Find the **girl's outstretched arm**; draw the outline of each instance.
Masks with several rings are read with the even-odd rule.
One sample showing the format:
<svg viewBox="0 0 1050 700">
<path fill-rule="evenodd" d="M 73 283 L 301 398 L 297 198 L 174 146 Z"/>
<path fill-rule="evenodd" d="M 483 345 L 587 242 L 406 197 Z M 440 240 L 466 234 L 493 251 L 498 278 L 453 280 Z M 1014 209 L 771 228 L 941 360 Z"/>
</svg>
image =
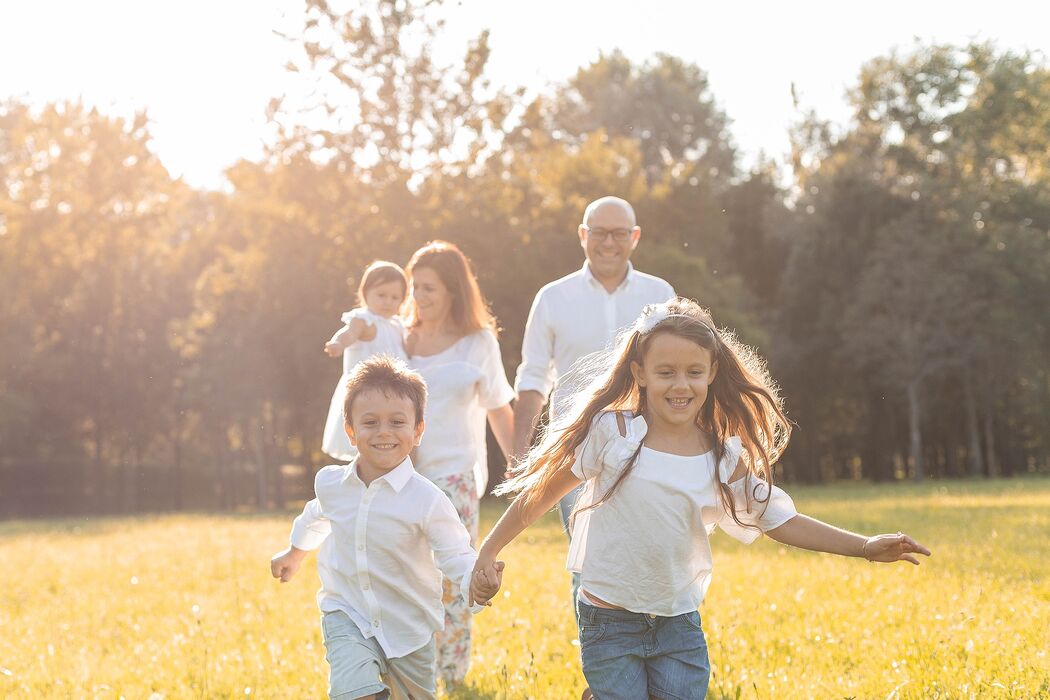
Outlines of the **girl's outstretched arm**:
<svg viewBox="0 0 1050 700">
<path fill-rule="evenodd" d="M 478 558 L 474 568 L 474 577 L 490 580 L 494 579 L 496 560 L 501 550 L 530 525 L 556 505 L 560 499 L 582 482 L 572 472 L 568 465 L 558 471 L 550 481 L 544 491 L 535 494 L 533 501 L 526 506 L 524 496 L 519 494 L 486 537 L 479 550 Z M 475 601 L 483 604 L 488 601 L 479 600 L 475 596 Z M 475 589 L 472 593 L 481 593 Z M 484 572 L 480 577 L 477 572 Z"/>
<path fill-rule="evenodd" d="M 345 325 L 333 335 L 331 339 L 325 344 L 324 349 L 325 353 L 332 357 L 337 357 L 348 347 L 359 340 L 368 340 L 367 335 L 368 325 L 362 318 L 352 318 L 349 324 Z M 374 338 L 374 329 L 372 329 L 373 333 Z"/>
<path fill-rule="evenodd" d="M 773 539 L 781 543 L 809 550 L 826 552 L 846 556 L 861 557 L 874 562 L 885 562 L 908 561 L 918 566 L 919 561 L 914 554 L 931 555 L 930 550 L 903 533 L 877 535 L 869 537 L 846 531 L 810 517 L 800 514 L 793 517 L 782 525 L 765 533 Z"/>
</svg>

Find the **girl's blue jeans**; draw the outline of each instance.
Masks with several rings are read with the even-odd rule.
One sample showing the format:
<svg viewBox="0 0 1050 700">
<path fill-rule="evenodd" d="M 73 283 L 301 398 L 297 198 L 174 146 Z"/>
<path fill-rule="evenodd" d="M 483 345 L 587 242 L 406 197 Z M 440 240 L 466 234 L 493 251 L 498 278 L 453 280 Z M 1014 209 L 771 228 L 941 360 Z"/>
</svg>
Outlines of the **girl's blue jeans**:
<svg viewBox="0 0 1050 700">
<path fill-rule="evenodd" d="M 699 615 L 696 611 L 672 617 L 664 617 L 595 607 L 577 598 L 577 604 L 583 671 L 588 684 L 596 700 L 637 700 L 651 697 L 669 700 L 701 699 L 705 697 L 710 677 L 710 666 L 707 646 Z"/>
</svg>

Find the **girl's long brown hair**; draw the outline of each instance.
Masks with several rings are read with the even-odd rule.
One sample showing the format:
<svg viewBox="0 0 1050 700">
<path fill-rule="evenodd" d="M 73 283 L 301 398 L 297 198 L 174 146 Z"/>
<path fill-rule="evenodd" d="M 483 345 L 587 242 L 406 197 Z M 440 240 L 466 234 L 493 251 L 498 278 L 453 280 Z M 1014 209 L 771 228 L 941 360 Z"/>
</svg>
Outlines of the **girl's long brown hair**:
<svg viewBox="0 0 1050 700">
<path fill-rule="evenodd" d="M 410 278 L 417 269 L 426 268 L 434 271 L 448 291 L 452 300 L 450 316 L 457 329 L 465 335 L 485 329 L 498 333 L 498 324 L 483 297 L 469 260 L 457 246 L 449 242 L 437 240 L 433 241 L 418 249 L 413 255 L 406 270 Z M 409 296 L 406 302 L 406 317 L 408 328 L 419 325 L 418 314 L 413 297 Z"/>
<path fill-rule="evenodd" d="M 520 493 L 527 506 L 542 493 L 559 470 L 570 468 L 595 421 L 604 412 L 625 410 L 644 415 L 647 409 L 645 391 L 636 384 L 631 369 L 631 362 L 643 363 L 647 348 L 653 338 L 660 333 L 670 333 L 694 342 L 709 351 L 717 370 L 696 420 L 696 427 L 713 435 L 717 464 L 725 457 L 725 441 L 732 436 L 739 436 L 743 447 L 743 459 L 747 469 L 745 488 L 748 511 L 758 485 L 749 483 L 755 477 L 772 486 L 773 468 L 787 446 L 791 429 L 775 384 L 769 376 L 763 361 L 752 349 L 739 343 L 731 332 L 717 329 L 709 313 L 693 301 L 677 297 L 665 304 L 647 306 L 636 325 L 622 334 L 613 353 L 614 363 L 578 394 L 567 412 L 548 426 L 539 442 L 520 465 L 514 469 L 512 478 L 497 488 L 497 493 Z M 640 447 L 629 459 L 617 479 L 590 508 L 597 507 L 611 498 L 637 462 Z M 736 522 L 743 526 L 737 515 L 732 490 L 715 472 L 721 501 Z M 653 314 L 667 316 L 652 324 Z M 592 365 L 604 358 L 591 358 Z"/>
</svg>

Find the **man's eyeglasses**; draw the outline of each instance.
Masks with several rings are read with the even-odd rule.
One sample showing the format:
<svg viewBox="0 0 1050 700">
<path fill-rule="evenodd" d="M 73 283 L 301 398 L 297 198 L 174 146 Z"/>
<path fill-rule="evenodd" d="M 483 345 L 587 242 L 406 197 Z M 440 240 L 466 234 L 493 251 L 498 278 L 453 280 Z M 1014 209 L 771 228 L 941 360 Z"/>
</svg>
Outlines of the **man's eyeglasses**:
<svg viewBox="0 0 1050 700">
<path fill-rule="evenodd" d="M 611 238 L 614 242 L 623 243 L 628 241 L 633 231 L 632 229 L 624 228 L 609 229 L 599 228 L 593 228 L 585 226 L 583 227 L 589 237 L 594 237 L 597 243 L 604 242 Z"/>
</svg>

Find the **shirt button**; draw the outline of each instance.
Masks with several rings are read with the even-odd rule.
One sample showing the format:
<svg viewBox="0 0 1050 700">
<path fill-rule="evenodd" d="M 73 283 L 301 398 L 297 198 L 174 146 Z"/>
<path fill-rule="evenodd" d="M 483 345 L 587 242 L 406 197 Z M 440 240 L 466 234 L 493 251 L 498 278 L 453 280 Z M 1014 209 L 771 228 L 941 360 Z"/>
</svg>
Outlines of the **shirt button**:
<svg viewBox="0 0 1050 700">
<path fill-rule="evenodd" d="M 362 590 L 369 590 L 370 587 L 369 584 L 364 584 L 362 588 L 364 589 Z"/>
<path fill-rule="evenodd" d="M 360 551 L 364 550 L 364 548 L 365 548 L 363 544 L 361 544 L 357 546 L 357 549 Z"/>
<path fill-rule="evenodd" d="M 380 627 L 380 623 L 377 619 L 377 621 L 373 621 L 373 625 L 375 628 L 379 628 Z"/>
</svg>

